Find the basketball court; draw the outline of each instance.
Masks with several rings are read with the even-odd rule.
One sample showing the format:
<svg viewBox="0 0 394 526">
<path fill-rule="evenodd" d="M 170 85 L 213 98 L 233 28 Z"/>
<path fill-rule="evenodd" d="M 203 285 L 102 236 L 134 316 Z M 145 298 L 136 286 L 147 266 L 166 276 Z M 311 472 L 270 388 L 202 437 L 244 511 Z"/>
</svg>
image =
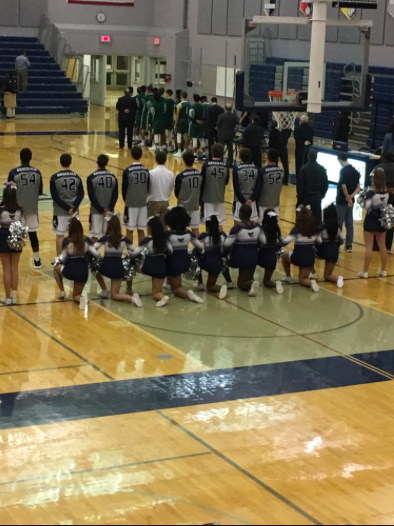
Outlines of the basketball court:
<svg viewBox="0 0 394 526">
<path fill-rule="evenodd" d="M 156 309 L 148 277 L 138 276 L 134 287 L 143 300 L 143 309 L 98 298 L 98 284 L 92 278 L 88 285 L 89 308 L 82 312 L 70 301 L 60 302 L 51 266 L 55 253 L 49 179 L 58 170 L 60 154 L 67 152 L 73 154 L 73 169 L 85 180 L 96 169 L 96 157 L 103 152 L 110 156 L 110 168 L 119 178 L 131 161 L 128 150 L 120 151 L 116 137 L 117 115 L 110 100 L 106 107 L 91 106 L 87 119 L 0 122 L 0 150 L 3 180 L 19 162 L 19 151 L 28 145 L 34 153 L 33 163 L 43 172 L 45 194 L 40 201 L 40 234 L 42 271 L 34 271 L 30 246 L 23 250 L 18 306 L 0 308 L 2 358 L 0 362 L 0 452 L 1 464 L 0 523 L 8 524 L 266 524 L 392 524 L 394 516 L 393 402 L 394 354 L 393 316 L 394 254 L 389 254 L 388 279 L 378 278 L 379 262 L 375 256 L 368 281 L 356 277 L 363 265 L 364 249 L 362 218 L 357 216 L 354 254 L 341 253 L 336 272 L 346 278 L 343 290 L 322 281 L 319 295 L 295 285 L 286 285 L 283 297 L 263 288 L 256 299 L 233 290 L 224 301 L 204 292 L 204 304 L 197 305 L 172 297 L 166 309 Z M 286 236 L 294 226 L 296 197 L 294 185 L 282 189 L 281 230 Z M 182 161 L 171 157 L 167 166 L 177 174 L 184 169 Z M 226 194 L 229 232 L 233 192 L 230 184 Z M 87 230 L 89 207 L 86 198 L 81 209 L 81 221 Z M 153 169 L 154 155 L 146 150 L 142 163 Z M 291 171 L 294 171 L 294 144 L 290 140 Z M 323 261 L 316 262 L 319 278 L 323 273 Z M 283 277 L 282 265 L 278 265 L 277 279 Z M 124 211 L 121 198 L 116 210 Z"/>
</svg>

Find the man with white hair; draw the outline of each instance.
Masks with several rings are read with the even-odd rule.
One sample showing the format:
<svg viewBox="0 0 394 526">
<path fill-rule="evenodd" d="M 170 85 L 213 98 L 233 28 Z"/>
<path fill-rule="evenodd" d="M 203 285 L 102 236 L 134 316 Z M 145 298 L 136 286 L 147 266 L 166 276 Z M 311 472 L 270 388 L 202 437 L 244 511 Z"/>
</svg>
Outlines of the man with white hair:
<svg viewBox="0 0 394 526">
<path fill-rule="evenodd" d="M 309 124 L 309 118 L 306 114 L 301 116 L 300 120 L 300 124 L 295 128 L 294 135 L 296 146 L 295 154 L 296 160 L 296 174 L 297 178 L 302 167 L 307 161 L 308 152 L 313 144 L 314 134 L 313 128 Z"/>
</svg>

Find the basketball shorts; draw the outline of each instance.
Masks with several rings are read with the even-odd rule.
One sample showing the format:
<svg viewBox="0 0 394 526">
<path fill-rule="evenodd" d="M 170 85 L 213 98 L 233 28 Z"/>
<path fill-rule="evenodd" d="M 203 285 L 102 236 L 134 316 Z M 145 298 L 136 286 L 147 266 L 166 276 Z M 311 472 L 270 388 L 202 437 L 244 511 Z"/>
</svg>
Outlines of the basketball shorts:
<svg viewBox="0 0 394 526">
<path fill-rule="evenodd" d="M 30 233 L 34 233 L 38 232 L 39 228 L 39 215 L 37 214 L 28 214 L 30 215 L 22 216 L 22 223 L 24 227 L 28 227 L 28 232 Z"/>
<path fill-rule="evenodd" d="M 182 135 L 190 133 L 189 132 L 189 124 L 188 120 L 184 120 L 180 119 L 178 123 L 177 129 L 177 133 Z"/>
<path fill-rule="evenodd" d="M 68 216 L 54 216 L 53 219 L 53 228 L 52 230 L 56 235 L 60 236 L 64 236 L 68 233 L 71 220 L 72 216 L 70 215 L 66 215 Z"/>
<path fill-rule="evenodd" d="M 240 210 L 243 205 L 240 202 L 236 201 L 233 206 L 233 210 L 231 216 L 236 222 L 241 222 L 239 215 Z M 251 221 L 257 221 L 259 218 L 257 207 L 256 203 L 252 203 L 252 212 Z"/>
<path fill-rule="evenodd" d="M 208 203 L 204 203 L 202 210 L 202 223 L 206 223 L 207 220 L 210 216 L 214 215 L 218 216 L 219 225 L 223 226 L 226 222 L 226 216 L 225 203 L 220 203 L 214 204 Z"/>
<path fill-rule="evenodd" d="M 91 214 L 89 220 L 89 236 L 95 238 L 100 238 L 107 233 L 108 223 L 103 215 Z"/>
<path fill-rule="evenodd" d="M 144 230 L 147 228 L 148 218 L 148 213 L 147 206 L 139 208 L 126 208 L 124 219 L 124 225 L 129 231 L 133 231 L 136 229 L 140 230 Z"/>
<path fill-rule="evenodd" d="M 267 207 L 259 207 L 259 220 L 260 224 L 262 224 L 265 212 L 270 208 Z M 275 207 L 272 209 L 275 210 L 279 220 L 280 216 L 280 207 Z"/>
</svg>

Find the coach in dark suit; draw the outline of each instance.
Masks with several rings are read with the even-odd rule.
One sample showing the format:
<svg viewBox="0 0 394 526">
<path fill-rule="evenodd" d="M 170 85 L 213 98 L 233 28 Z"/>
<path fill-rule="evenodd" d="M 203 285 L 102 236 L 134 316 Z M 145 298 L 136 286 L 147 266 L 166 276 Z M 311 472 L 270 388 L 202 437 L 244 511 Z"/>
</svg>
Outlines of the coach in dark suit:
<svg viewBox="0 0 394 526">
<path fill-rule="evenodd" d="M 209 158 L 212 159 L 212 147 L 215 142 L 217 142 L 218 133 L 217 128 L 218 117 L 224 113 L 224 109 L 219 105 L 216 97 L 211 98 L 211 106 L 208 110 L 207 115 L 208 126 L 207 124 L 208 132 L 208 140 Z"/>
<path fill-rule="evenodd" d="M 125 145 L 126 130 L 127 130 L 128 146 L 130 150 L 133 145 L 133 133 L 138 106 L 133 94 L 133 88 L 131 87 L 127 89 L 124 96 L 118 99 L 116 107 L 119 113 L 118 115 L 119 135 L 119 148 L 123 149 Z"/>
<path fill-rule="evenodd" d="M 264 136 L 264 130 L 261 125 L 261 121 L 260 116 L 256 114 L 253 118 L 252 123 L 246 129 L 243 136 L 242 144 L 244 148 L 248 148 L 251 150 L 252 154 L 253 163 L 260 169 L 262 166 L 262 148 Z"/>
<path fill-rule="evenodd" d="M 317 149 L 310 149 L 308 155 L 308 163 L 301 168 L 297 181 L 297 206 L 303 205 L 306 206 L 310 206 L 318 227 L 322 223 L 322 201 L 326 195 L 329 187 L 327 172 L 324 167 L 317 163 Z"/>
<path fill-rule="evenodd" d="M 225 113 L 220 115 L 217 122 L 218 138 L 218 142 L 226 146 L 228 150 L 228 163 L 231 168 L 234 162 L 234 141 L 236 133 L 235 129 L 237 124 L 237 119 L 236 115 L 232 111 L 232 104 L 227 104 Z"/>
</svg>

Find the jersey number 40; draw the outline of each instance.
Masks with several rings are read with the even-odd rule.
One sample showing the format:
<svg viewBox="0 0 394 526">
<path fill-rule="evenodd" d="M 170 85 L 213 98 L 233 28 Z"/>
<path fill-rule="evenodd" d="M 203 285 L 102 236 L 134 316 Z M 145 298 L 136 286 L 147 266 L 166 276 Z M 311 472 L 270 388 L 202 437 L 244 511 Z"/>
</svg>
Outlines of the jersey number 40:
<svg viewBox="0 0 394 526">
<path fill-rule="evenodd" d="M 113 184 L 113 178 L 111 177 L 105 177 L 107 178 L 101 177 L 98 183 L 98 186 L 102 187 L 103 189 L 105 188 L 109 189 L 112 188 Z"/>
</svg>

